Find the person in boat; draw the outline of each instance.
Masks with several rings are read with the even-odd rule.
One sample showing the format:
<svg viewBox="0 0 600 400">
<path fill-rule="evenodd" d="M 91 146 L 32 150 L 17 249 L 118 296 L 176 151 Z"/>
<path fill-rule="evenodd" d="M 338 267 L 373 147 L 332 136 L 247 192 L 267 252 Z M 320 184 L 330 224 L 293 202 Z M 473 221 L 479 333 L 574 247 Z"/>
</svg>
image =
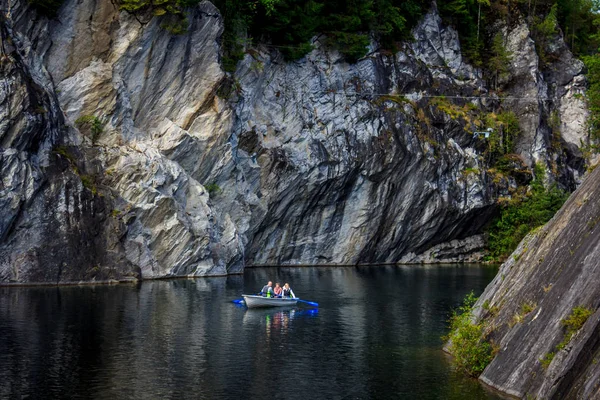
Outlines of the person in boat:
<svg viewBox="0 0 600 400">
<path fill-rule="evenodd" d="M 275 288 L 273 289 L 275 297 L 281 298 L 282 296 L 282 286 L 281 288 L 280 283 L 277 282 L 275 285 Z"/>
<path fill-rule="evenodd" d="M 270 298 L 270 297 L 274 297 L 274 293 L 272 285 L 272 281 L 269 281 L 262 289 L 260 293 L 260 295 Z"/>
<path fill-rule="evenodd" d="M 289 283 L 285 283 L 282 290 L 282 297 L 286 298 L 294 298 L 296 297 L 294 293 L 289 285 Z"/>
</svg>

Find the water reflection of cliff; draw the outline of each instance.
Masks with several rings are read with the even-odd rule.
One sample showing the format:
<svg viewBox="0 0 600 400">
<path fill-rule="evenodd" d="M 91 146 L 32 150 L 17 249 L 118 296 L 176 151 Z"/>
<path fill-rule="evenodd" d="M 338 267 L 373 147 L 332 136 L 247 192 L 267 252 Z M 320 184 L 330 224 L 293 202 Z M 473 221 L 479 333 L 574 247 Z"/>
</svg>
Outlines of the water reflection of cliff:
<svg viewBox="0 0 600 400">
<path fill-rule="evenodd" d="M 320 397 L 340 398 L 345 396 L 383 398 L 386 393 L 404 394 L 435 385 L 451 389 L 455 380 L 447 371 L 439 349 L 448 309 L 473 288 L 482 290 L 493 275 L 479 268 L 409 267 L 373 268 L 299 268 L 250 270 L 245 275 L 220 278 L 150 282 L 137 285 L 49 288 L 0 288 L 0 398 L 19 398 L 43 393 L 46 398 L 121 398 L 263 398 L 267 388 L 295 388 L 288 398 L 305 398 L 317 392 Z M 244 293 L 255 293 L 268 280 L 291 283 L 297 296 L 321 303 L 318 312 L 302 305 L 291 309 L 245 310 L 230 302 Z"/>
<path fill-rule="evenodd" d="M 45 390 L 48 397 L 70 397 L 76 393 L 85 397 L 105 398 L 133 395 L 137 398 L 167 397 L 185 392 L 189 382 L 209 393 L 214 386 L 211 382 L 217 369 L 207 368 L 211 354 L 222 352 L 222 357 L 234 357 L 234 351 L 220 348 L 227 345 L 232 330 L 226 328 L 235 312 L 230 305 L 215 299 L 223 299 L 241 291 L 241 277 L 227 277 L 185 281 L 149 282 L 138 285 L 48 288 L 0 288 L 0 342 L 15 344 L 0 352 L 0 382 L 11 382 L 11 385 L 0 385 L 0 398 L 16 398 Z"/>
</svg>

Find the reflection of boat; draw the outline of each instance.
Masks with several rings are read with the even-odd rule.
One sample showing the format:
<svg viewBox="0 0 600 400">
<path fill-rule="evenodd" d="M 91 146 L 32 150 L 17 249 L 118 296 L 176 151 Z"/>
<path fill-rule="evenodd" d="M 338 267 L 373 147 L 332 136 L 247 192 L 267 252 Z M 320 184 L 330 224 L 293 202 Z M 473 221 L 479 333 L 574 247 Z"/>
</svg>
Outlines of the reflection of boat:
<svg viewBox="0 0 600 400">
<path fill-rule="evenodd" d="M 285 309 L 265 308 L 260 308 L 256 309 L 247 309 L 243 317 L 243 324 L 249 326 L 253 326 L 265 324 L 266 329 L 268 334 L 275 332 L 287 332 L 293 321 L 299 318 L 310 318 L 318 316 L 318 309 L 307 309 L 289 308 Z"/>
<path fill-rule="evenodd" d="M 272 307 L 280 307 L 291 306 L 296 305 L 298 299 L 294 298 L 269 298 L 256 295 L 242 295 L 246 304 L 247 308 Z"/>
</svg>

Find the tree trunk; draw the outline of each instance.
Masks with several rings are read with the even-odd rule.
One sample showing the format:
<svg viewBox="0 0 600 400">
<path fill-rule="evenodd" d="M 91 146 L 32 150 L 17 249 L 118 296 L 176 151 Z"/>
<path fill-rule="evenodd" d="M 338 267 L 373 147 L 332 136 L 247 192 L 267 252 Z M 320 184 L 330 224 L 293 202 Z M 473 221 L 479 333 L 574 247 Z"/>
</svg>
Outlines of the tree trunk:
<svg viewBox="0 0 600 400">
<path fill-rule="evenodd" d="M 478 12 L 478 17 L 477 34 L 477 42 L 479 42 L 480 23 L 481 7 L 481 2 L 478 2 L 479 7 Z"/>
</svg>

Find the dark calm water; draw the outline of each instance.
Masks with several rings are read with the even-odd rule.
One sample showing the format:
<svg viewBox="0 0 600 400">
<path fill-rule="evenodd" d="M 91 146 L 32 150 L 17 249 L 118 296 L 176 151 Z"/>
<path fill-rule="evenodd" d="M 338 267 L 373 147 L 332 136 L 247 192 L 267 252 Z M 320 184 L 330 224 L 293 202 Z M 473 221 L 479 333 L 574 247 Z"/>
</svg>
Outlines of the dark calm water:
<svg viewBox="0 0 600 400">
<path fill-rule="evenodd" d="M 441 350 L 448 314 L 471 289 L 479 295 L 498 270 L 491 266 L 447 266 L 304 268 L 264 268 L 247 270 L 243 276 L 148 282 L 138 285 L 47 288 L 0 288 L 0 398 L 181 399 L 369 399 L 496 399 L 477 382 L 454 370 L 449 359 Z M 267 279 L 289 283 L 299 297 L 321 303 L 317 312 L 305 307 L 283 310 L 248 310 L 230 303 L 242 293 L 258 292 Z"/>
</svg>

